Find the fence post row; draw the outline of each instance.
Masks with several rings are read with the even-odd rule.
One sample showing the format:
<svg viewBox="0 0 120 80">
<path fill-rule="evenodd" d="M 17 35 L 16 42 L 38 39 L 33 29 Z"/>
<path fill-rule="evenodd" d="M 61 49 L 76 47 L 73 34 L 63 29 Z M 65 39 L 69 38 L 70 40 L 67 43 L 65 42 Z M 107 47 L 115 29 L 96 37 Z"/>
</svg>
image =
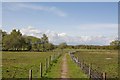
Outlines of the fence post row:
<svg viewBox="0 0 120 80">
<path fill-rule="evenodd" d="M 59 57 L 60 55 L 61 54 L 55 55 L 56 54 L 52 55 L 49 57 L 45 59 L 45 72 L 47 72 L 47 71 L 50 66 L 51 63 L 52 65 L 52 61 L 53 61 Z M 44 77 L 43 76 L 43 65 L 44 64 L 40 63 L 40 78 Z M 32 80 L 32 70 L 30 68 L 29 73 L 29 80 Z"/>
<path fill-rule="evenodd" d="M 100 80 L 103 79 L 101 80 L 106 80 L 106 73 L 105 72 L 101 74 L 103 75 L 101 76 L 99 75 L 95 76 L 97 75 L 93 73 L 96 73 L 90 70 L 92 70 L 91 64 L 89 64 L 88 68 L 86 64 L 84 64 L 84 59 L 81 63 L 81 61 L 79 61 L 78 57 L 76 58 L 73 53 L 75 52 L 71 52 L 70 55 L 73 61 L 78 64 L 79 63 L 80 68 L 84 71 L 85 71 L 87 67 L 87 74 L 88 74 L 90 78 L 94 80 L 95 78 L 99 78 Z M 84 69 L 84 67 L 85 67 L 85 68 Z"/>
</svg>

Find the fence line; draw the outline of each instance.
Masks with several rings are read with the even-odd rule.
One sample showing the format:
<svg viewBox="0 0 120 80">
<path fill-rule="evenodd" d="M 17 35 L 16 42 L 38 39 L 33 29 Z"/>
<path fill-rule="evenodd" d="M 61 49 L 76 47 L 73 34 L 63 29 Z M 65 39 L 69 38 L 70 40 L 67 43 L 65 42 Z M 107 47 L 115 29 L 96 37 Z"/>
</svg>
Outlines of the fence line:
<svg viewBox="0 0 120 80">
<path fill-rule="evenodd" d="M 106 73 L 104 72 L 102 73 L 92 69 L 91 64 L 88 65 L 84 63 L 84 60 L 83 62 L 78 59 L 78 57 L 76 58 L 73 53 L 75 53 L 75 51 L 73 52 L 69 52 L 70 55 L 73 61 L 85 72 L 85 75 L 86 73 L 89 77 L 90 78 L 93 80 L 106 80 Z"/>
<path fill-rule="evenodd" d="M 40 65 L 41 66 L 40 69 L 40 75 L 41 73 L 40 77 L 42 78 L 47 72 L 51 67 L 56 60 L 61 56 L 61 53 L 56 54 L 49 56 L 51 57 L 46 58 L 45 65 L 46 66 Z M 43 75 L 43 73 L 44 73 L 44 74 Z"/>
<path fill-rule="evenodd" d="M 55 54 L 45 59 L 45 65 L 44 67 L 42 63 L 40 63 L 40 71 L 39 69 L 40 73 L 40 78 L 42 78 L 52 66 L 55 61 L 61 56 L 61 53 L 57 53 L 59 54 Z M 29 80 L 32 80 L 32 70 L 30 68 L 29 73 Z"/>
</svg>

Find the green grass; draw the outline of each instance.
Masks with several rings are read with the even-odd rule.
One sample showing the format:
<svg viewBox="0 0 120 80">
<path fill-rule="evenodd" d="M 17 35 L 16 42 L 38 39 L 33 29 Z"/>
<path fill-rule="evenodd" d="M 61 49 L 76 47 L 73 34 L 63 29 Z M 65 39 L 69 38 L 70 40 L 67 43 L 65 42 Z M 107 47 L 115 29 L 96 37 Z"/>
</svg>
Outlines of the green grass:
<svg viewBox="0 0 120 80">
<path fill-rule="evenodd" d="M 29 73 L 28 75 L 30 69 L 34 70 L 33 71 L 33 78 L 40 78 L 40 74 L 39 69 L 40 62 L 42 62 L 44 67 L 45 59 L 52 55 L 59 52 L 57 52 L 57 51 L 53 52 L 3 52 L 2 55 L 2 77 L 5 78 L 28 78 Z M 112 78 L 117 77 L 117 70 L 118 64 L 117 66 L 118 56 L 117 51 L 103 50 L 85 50 L 81 49 L 83 50 L 77 50 L 80 51 L 75 54 L 76 57 L 79 57 L 80 60 L 85 62 L 87 64 L 92 63 L 92 68 L 97 70 L 99 72 L 105 72 L 107 73 L 107 77 Z M 70 78 L 87 78 L 87 74 L 86 76 L 83 71 L 73 62 L 68 54 L 67 54 L 68 72 L 69 79 Z M 51 78 L 60 78 L 61 76 L 61 71 L 62 59 L 63 55 L 57 61 L 57 63 L 54 63 L 52 67 L 47 73 L 44 77 Z M 66 53 L 70 50 L 66 50 L 62 52 L 63 54 Z M 107 58 L 112 58 L 110 59 L 105 59 Z M 58 51 L 60 52 L 62 51 Z"/>
<path fill-rule="evenodd" d="M 60 78 L 61 76 L 61 68 L 63 55 L 59 58 L 58 58 L 57 62 L 53 64 L 52 68 L 50 70 L 45 77 L 50 78 Z"/>
<path fill-rule="evenodd" d="M 83 61 L 87 64 L 92 64 L 92 68 L 97 70 L 99 72 L 106 72 L 107 73 L 107 77 L 112 78 L 118 77 L 118 52 L 116 51 L 111 51 L 113 50 L 109 51 L 111 50 L 104 51 L 106 50 L 81 50 L 80 52 L 76 52 L 75 55 L 75 56 L 79 58 L 79 60 Z"/>
<path fill-rule="evenodd" d="M 81 70 L 79 66 L 77 66 L 77 64 L 73 62 L 69 54 L 67 54 L 67 58 L 68 68 L 68 74 L 69 78 L 86 78 L 87 79 L 88 78 L 87 75 L 86 76 L 82 70 Z"/>
<path fill-rule="evenodd" d="M 5 78 L 14 78 L 12 77 L 17 78 L 28 78 L 29 73 L 28 75 L 30 69 L 34 70 L 33 71 L 33 78 L 39 78 L 40 76 L 39 68 L 40 62 L 42 62 L 44 66 L 45 60 L 45 59 L 49 57 L 49 56 L 54 54 L 57 52 L 3 52 L 2 55 L 2 64 L 3 62 L 2 67 L 2 77 Z"/>
<path fill-rule="evenodd" d="M 66 58 L 67 57 L 68 73 L 67 74 L 68 78 L 88 78 L 86 74 L 83 74 L 85 73 L 81 70 L 80 69 L 72 60 L 68 54 L 67 54 Z M 52 65 L 52 69 L 48 72 L 50 73 L 47 73 L 46 77 L 49 78 L 61 78 L 61 74 L 62 64 L 62 59 L 65 54 L 65 52 L 58 60 L 59 61 L 55 64 L 54 65 L 53 67 Z"/>
</svg>

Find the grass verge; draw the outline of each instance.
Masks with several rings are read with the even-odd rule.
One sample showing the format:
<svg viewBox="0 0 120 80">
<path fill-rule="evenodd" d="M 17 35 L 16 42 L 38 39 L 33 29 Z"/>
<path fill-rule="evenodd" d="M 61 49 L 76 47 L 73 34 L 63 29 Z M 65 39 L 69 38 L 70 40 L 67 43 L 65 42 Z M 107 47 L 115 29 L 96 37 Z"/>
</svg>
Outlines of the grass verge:
<svg viewBox="0 0 120 80">
<path fill-rule="evenodd" d="M 84 78 L 88 79 L 87 75 L 85 74 L 84 73 L 77 65 L 77 64 L 74 63 L 69 55 L 68 53 L 66 57 L 67 57 L 68 70 L 68 74 L 69 78 Z"/>
<path fill-rule="evenodd" d="M 52 67 L 45 76 L 45 78 L 60 78 L 61 76 L 61 69 L 63 54 L 61 57 L 57 59 L 56 63 L 55 63 L 50 67 Z"/>
</svg>

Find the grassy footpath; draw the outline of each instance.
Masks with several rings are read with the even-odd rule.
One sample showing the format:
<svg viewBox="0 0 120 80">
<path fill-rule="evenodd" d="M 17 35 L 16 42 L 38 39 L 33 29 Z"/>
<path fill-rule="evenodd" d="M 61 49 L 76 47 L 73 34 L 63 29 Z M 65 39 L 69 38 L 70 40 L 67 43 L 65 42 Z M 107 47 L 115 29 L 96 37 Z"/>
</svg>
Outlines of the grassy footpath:
<svg viewBox="0 0 120 80">
<path fill-rule="evenodd" d="M 66 58 L 67 56 L 68 69 L 68 74 L 69 78 L 88 78 L 87 75 L 85 75 L 81 69 L 77 66 L 78 65 L 74 63 L 71 58 L 69 54 L 67 54 Z"/>
<path fill-rule="evenodd" d="M 67 75 L 68 77 L 69 78 L 88 78 L 87 75 L 86 75 L 81 71 L 83 70 L 79 70 L 81 69 L 73 62 L 68 54 L 67 54 L 66 58 L 67 57 L 68 73 Z M 54 63 L 54 67 L 53 65 L 52 68 L 47 74 L 45 77 L 50 78 L 61 78 L 61 71 L 62 65 L 61 67 L 62 63 L 62 59 L 64 55 L 62 55 L 58 60 L 58 61 L 55 65 Z"/>
<path fill-rule="evenodd" d="M 50 70 L 45 76 L 47 78 L 60 78 L 61 76 L 61 69 L 63 54 L 57 61 L 57 62 L 53 64 L 51 69 Z"/>
</svg>

